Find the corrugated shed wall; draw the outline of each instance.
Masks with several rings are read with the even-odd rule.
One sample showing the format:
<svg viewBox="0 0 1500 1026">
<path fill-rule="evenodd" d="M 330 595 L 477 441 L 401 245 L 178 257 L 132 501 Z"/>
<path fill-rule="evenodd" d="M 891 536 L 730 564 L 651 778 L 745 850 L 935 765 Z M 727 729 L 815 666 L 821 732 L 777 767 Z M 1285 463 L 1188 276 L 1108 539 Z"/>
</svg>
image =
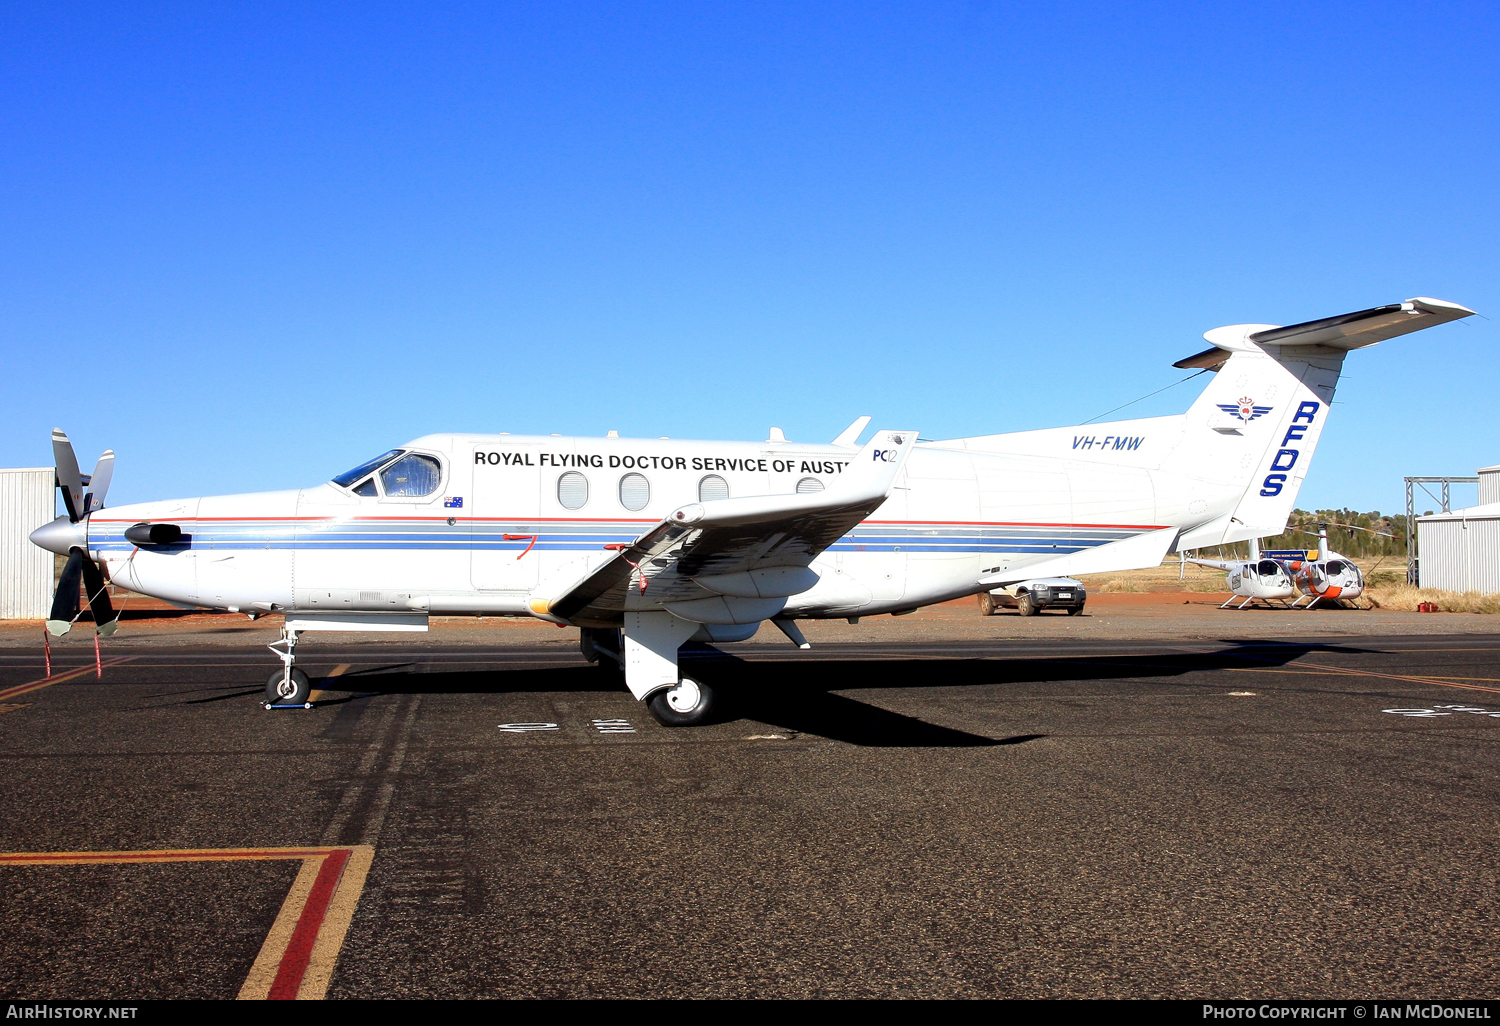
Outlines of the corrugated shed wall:
<svg viewBox="0 0 1500 1026">
<path fill-rule="evenodd" d="M 1500 503 L 1500 466 L 1483 468 L 1478 471 L 1479 482 L 1478 487 L 1479 496 L 1477 504 L 1482 505 L 1492 503 Z"/>
<path fill-rule="evenodd" d="M 0 619 L 42 619 L 49 613 L 54 575 L 54 555 L 31 544 L 28 538 L 30 531 L 54 519 L 54 469 L 49 467 L 30 469 L 0 469 Z"/>
<path fill-rule="evenodd" d="M 1443 521 L 1419 521 L 1419 579 L 1422 587 L 1450 590 L 1500 593 L 1500 518 Z"/>
</svg>

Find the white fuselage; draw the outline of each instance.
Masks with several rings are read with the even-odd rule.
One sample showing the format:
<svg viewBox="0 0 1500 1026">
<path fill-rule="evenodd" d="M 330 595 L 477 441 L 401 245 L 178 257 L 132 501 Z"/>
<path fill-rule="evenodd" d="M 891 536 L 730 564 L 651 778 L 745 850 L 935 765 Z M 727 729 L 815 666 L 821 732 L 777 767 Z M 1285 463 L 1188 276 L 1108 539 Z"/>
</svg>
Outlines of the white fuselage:
<svg viewBox="0 0 1500 1026">
<path fill-rule="evenodd" d="M 155 502 L 104 509 L 88 517 L 88 546 L 119 585 L 178 603 L 253 611 L 415 611 L 436 614 L 547 615 L 546 605 L 684 504 L 835 488 L 859 451 L 855 446 L 540 436 L 439 434 L 416 439 L 402 450 L 426 456 L 419 496 L 399 496 L 353 481 L 288 491 Z M 922 443 L 911 449 L 882 506 L 814 559 L 815 584 L 787 599 L 782 616 L 843 617 L 909 610 L 1027 577 L 1109 571 L 1156 563 L 1171 543 L 1192 549 L 1281 531 L 1319 435 L 1344 353 L 1308 355 L 1235 354 L 1184 415 Z M 180 544 L 138 549 L 123 537 L 126 528 L 144 521 L 174 523 L 186 533 Z M 1130 540 L 1175 528 L 1148 556 Z M 650 590 L 630 598 L 631 609 L 650 608 Z M 1236 416 L 1238 396 L 1263 404 Z"/>
<path fill-rule="evenodd" d="M 835 484 L 856 450 L 830 445 L 434 434 L 402 448 L 434 457 L 443 469 L 435 491 L 422 497 L 359 496 L 331 483 L 298 490 L 146 503 L 103 510 L 90 518 L 89 545 L 119 585 L 177 603 L 244 610 L 413 610 L 439 614 L 530 614 L 529 597 L 554 591 L 580 577 L 675 509 L 704 497 L 785 494 Z M 817 585 L 790 600 L 787 614 L 808 617 L 852 616 L 905 609 L 977 592 L 979 577 L 1000 567 L 1019 569 L 1165 526 L 1190 528 L 1222 514 L 1238 497 L 1238 489 L 1219 489 L 1141 465 L 1162 452 L 1176 418 L 1137 422 L 1146 441 L 1133 448 L 1101 448 L 1089 458 L 975 451 L 924 444 L 914 450 L 883 507 L 816 559 Z M 143 521 L 176 523 L 189 537 L 165 550 L 137 549 L 123 538 L 124 528 Z M 1013 436 L 1032 449 L 1051 431 Z M 1071 453 L 1072 439 L 1058 432 L 1056 447 Z"/>
</svg>

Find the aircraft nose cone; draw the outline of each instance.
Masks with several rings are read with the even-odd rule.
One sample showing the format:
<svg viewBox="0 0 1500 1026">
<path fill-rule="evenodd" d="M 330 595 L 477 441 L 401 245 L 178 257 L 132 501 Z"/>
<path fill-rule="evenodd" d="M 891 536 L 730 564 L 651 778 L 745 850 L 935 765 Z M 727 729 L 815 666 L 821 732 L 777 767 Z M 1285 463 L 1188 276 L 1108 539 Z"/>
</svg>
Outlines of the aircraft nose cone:
<svg viewBox="0 0 1500 1026">
<path fill-rule="evenodd" d="M 87 549 L 87 522 L 71 523 L 67 516 L 61 516 L 53 521 L 34 530 L 29 537 L 32 543 L 45 550 L 61 555 L 68 555 L 73 548 Z"/>
</svg>

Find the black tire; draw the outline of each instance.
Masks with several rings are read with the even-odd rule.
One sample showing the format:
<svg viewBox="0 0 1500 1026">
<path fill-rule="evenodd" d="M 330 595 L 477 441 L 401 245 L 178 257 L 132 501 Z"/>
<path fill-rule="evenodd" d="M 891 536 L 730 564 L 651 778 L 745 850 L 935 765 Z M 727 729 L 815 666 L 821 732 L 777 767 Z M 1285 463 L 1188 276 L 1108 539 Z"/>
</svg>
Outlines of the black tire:
<svg viewBox="0 0 1500 1026">
<path fill-rule="evenodd" d="M 715 703 L 714 691 L 706 684 L 684 677 L 676 687 L 659 689 L 647 699 L 648 708 L 653 717 L 664 726 L 672 727 L 693 726 L 705 722 L 712 713 Z M 696 699 L 691 706 L 684 706 L 684 700 L 692 693 L 684 694 L 684 689 L 690 687 L 696 690 Z"/>
<path fill-rule="evenodd" d="M 600 667 L 608 674 L 615 675 L 620 672 L 620 664 L 616 657 L 621 654 L 623 650 L 621 629 L 615 628 L 586 628 L 580 630 L 580 649 L 584 658 Z"/>
<path fill-rule="evenodd" d="M 981 592 L 978 596 L 978 600 L 980 611 L 982 616 L 990 616 L 995 615 L 998 611 L 998 607 L 993 596 L 987 592 Z"/>
<path fill-rule="evenodd" d="M 1072 616 L 1080 615 L 1083 611 L 1083 604 L 1067 608 L 1067 615 Z"/>
<path fill-rule="evenodd" d="M 1035 616 L 1039 610 L 1030 593 L 1022 592 L 1017 597 L 1017 607 L 1020 616 Z"/>
<path fill-rule="evenodd" d="M 282 692 L 284 673 L 283 669 L 277 669 L 268 679 L 265 692 L 266 703 L 274 705 L 302 705 L 307 703 L 311 689 L 309 678 L 303 671 L 294 668 L 291 673 L 291 692 L 286 694 Z"/>
</svg>

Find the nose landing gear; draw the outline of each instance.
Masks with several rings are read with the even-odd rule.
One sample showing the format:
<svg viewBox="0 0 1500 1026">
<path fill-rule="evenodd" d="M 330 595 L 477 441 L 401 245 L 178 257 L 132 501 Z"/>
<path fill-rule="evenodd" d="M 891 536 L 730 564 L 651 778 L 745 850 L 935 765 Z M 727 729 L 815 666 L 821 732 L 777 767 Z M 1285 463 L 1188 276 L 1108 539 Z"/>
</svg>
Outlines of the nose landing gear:
<svg viewBox="0 0 1500 1026">
<path fill-rule="evenodd" d="M 282 668 L 274 672 L 267 681 L 265 692 L 266 707 L 279 706 L 307 705 L 311 690 L 310 681 L 304 672 L 294 667 L 294 652 L 298 632 L 284 626 L 279 640 L 267 646 L 282 660 Z"/>
</svg>

